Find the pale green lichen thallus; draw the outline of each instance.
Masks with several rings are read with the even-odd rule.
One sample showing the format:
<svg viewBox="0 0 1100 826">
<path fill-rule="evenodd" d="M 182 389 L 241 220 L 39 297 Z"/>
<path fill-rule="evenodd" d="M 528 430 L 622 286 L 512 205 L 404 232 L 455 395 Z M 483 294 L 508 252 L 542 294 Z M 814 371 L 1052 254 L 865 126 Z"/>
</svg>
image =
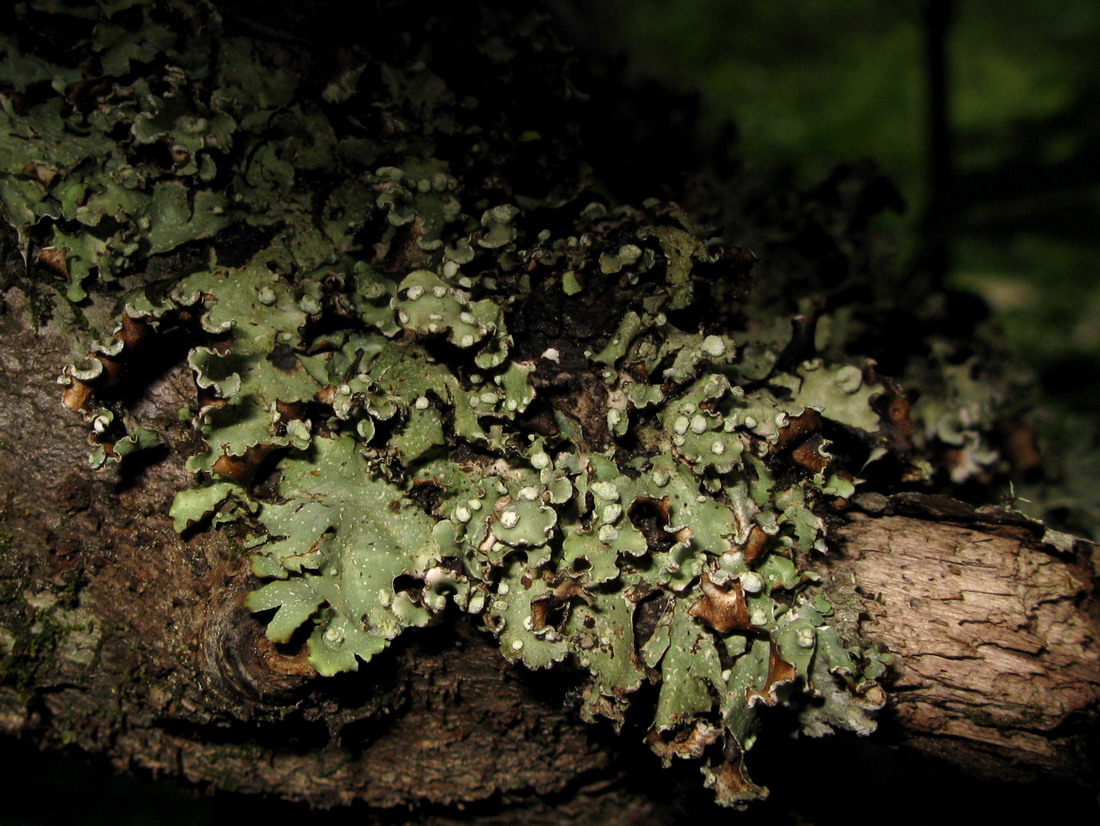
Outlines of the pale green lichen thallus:
<svg viewBox="0 0 1100 826">
<path fill-rule="evenodd" d="M 586 674 L 580 713 L 619 724 L 643 685 L 656 685 L 647 740 L 662 759 L 696 758 L 722 804 L 762 795 L 742 767 L 764 707 L 791 703 L 811 735 L 836 728 L 867 732 L 885 695 L 876 684 L 889 657 L 841 638 L 806 560 L 828 552 L 828 514 L 857 490 L 864 468 L 892 451 L 882 413 L 896 392 L 866 361 L 822 353 L 790 361 L 788 317 L 743 317 L 724 308 L 711 287 L 743 266 L 680 209 L 656 201 L 630 206 L 600 195 L 580 163 L 533 195 L 507 178 L 516 145 L 543 142 L 568 158 L 567 131 L 551 138 L 486 114 L 434 73 L 426 55 L 400 63 L 363 53 L 314 93 L 294 61 L 224 23 L 211 5 L 172 2 L 87 5 L 85 59 L 70 66 L 25 52 L 16 34 L 0 34 L 6 81 L 0 93 L 0 204 L 24 251 L 101 342 L 83 345 L 63 378 L 65 403 L 87 417 L 98 466 L 154 445 L 159 437 L 115 394 L 132 353 L 172 331 L 185 331 L 196 396 L 181 416 L 201 447 L 188 460 L 195 484 L 177 495 L 170 513 L 181 532 L 232 523 L 244 540 L 259 584 L 247 600 L 277 644 L 303 639 L 320 676 L 364 668 L 398 636 L 463 611 L 480 618 L 508 659 L 534 669 L 564 667 Z M 976 426 L 944 406 L 926 424 L 968 450 L 969 467 L 991 462 Z M 529 29 L 506 27 L 485 42 L 487 65 L 500 66 L 499 50 Z M 858 464 L 837 455 L 828 432 L 862 446 Z M 246 255 L 221 242 L 228 232 L 248 240 Z"/>
</svg>

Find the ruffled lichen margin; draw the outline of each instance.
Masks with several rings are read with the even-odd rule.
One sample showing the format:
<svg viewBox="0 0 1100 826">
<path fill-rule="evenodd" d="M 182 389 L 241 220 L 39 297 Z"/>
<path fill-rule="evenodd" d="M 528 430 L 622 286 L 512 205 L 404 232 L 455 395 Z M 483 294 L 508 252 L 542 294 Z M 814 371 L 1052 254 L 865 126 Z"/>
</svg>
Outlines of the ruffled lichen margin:
<svg viewBox="0 0 1100 826">
<path fill-rule="evenodd" d="M 158 434 L 136 422 L 123 400 L 129 362 L 182 332 L 196 389 L 195 405 L 181 413 L 203 445 L 189 461 L 196 485 L 179 493 L 170 511 L 180 532 L 232 524 L 263 583 L 247 599 L 275 643 L 306 646 L 321 676 L 361 668 L 405 631 L 461 611 L 480 616 L 508 659 L 535 669 L 564 666 L 587 674 L 579 712 L 620 725 L 643 684 L 653 686 L 646 741 L 663 760 L 697 759 L 720 804 L 761 796 L 742 765 L 765 707 L 790 704 L 807 733 L 873 730 L 889 655 L 842 638 L 807 558 L 828 552 L 828 521 L 880 461 L 918 480 L 931 467 L 916 448 L 936 441 L 967 450 L 962 477 L 997 462 L 978 425 L 997 398 L 952 403 L 953 383 L 916 413 L 869 359 L 839 357 L 829 345 L 829 318 L 764 314 L 746 298 L 754 256 L 714 235 L 673 203 L 622 204 L 602 192 L 567 121 L 541 116 L 545 100 L 582 99 L 563 68 L 569 60 L 532 14 L 478 17 L 480 37 L 448 52 L 402 34 L 391 52 L 345 50 L 320 78 L 304 47 L 265 41 L 203 2 L 137 0 L 74 5 L 81 56 L 28 41 L 51 14 L 19 7 L 25 33 L 1 35 L 0 204 L 44 285 L 80 310 L 117 302 L 114 326 L 63 373 L 64 404 L 90 422 L 93 465 L 102 466 L 157 444 Z M 436 69 L 456 59 L 460 51 L 470 77 L 495 78 L 492 91 L 456 87 Z M 174 253 L 175 271 L 154 265 Z"/>
</svg>

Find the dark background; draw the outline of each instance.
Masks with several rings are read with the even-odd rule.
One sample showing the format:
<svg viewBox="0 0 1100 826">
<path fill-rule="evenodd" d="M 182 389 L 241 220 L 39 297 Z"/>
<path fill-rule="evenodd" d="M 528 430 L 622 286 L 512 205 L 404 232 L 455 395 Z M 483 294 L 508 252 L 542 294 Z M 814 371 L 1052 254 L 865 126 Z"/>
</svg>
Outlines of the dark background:
<svg viewBox="0 0 1100 826">
<path fill-rule="evenodd" d="M 838 164 L 873 158 L 893 179 L 907 203 L 905 214 L 881 218 L 899 234 L 902 266 L 953 289 L 980 295 L 1023 364 L 1034 371 L 1041 392 L 1033 422 L 1044 444 L 1045 480 L 1041 486 L 1017 485 L 1017 508 L 1058 522 L 1057 508 L 1073 510 L 1067 528 L 1100 539 L 1100 498 L 1094 490 L 1100 475 L 1100 398 L 1100 5 L 1092 0 L 891 0 L 833 0 L 805 3 L 788 0 L 601 0 L 589 4 L 584 28 L 596 44 L 629 54 L 631 71 L 699 94 L 704 129 L 718 137 L 726 120 L 736 123 L 736 141 L 726 141 L 731 156 L 783 173 L 804 186 L 812 186 Z"/>
<path fill-rule="evenodd" d="M 888 172 L 910 205 L 900 224 L 909 237 L 908 255 L 930 242 L 928 223 L 949 242 L 948 284 L 977 291 L 993 306 L 1013 341 L 1044 371 L 1073 356 L 1088 357 L 1094 371 L 1100 354 L 1100 45 L 1100 4 L 1086 0 L 1039 3 L 1022 0 L 831 0 L 821 3 L 702 0 L 599 0 L 599 23 L 591 29 L 606 46 L 629 53 L 636 74 L 657 77 L 700 94 L 705 125 L 714 131 L 727 118 L 737 123 L 739 140 L 728 150 L 763 166 L 786 168 L 802 184 L 812 185 L 837 164 L 870 156 Z M 943 100 L 932 102 L 937 72 L 943 72 Z M 933 134 L 933 107 L 944 121 L 942 134 Z M 928 222 L 926 212 L 933 201 L 941 215 Z"/>
</svg>

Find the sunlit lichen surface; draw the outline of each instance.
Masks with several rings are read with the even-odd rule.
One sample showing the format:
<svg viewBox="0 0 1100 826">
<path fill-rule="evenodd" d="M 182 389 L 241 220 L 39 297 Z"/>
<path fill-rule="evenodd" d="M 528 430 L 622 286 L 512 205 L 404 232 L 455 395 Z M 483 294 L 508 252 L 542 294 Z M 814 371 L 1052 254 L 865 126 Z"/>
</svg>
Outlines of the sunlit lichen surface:
<svg viewBox="0 0 1100 826">
<path fill-rule="evenodd" d="M 248 599 L 276 643 L 304 644 L 321 676 L 364 667 L 405 631 L 465 612 L 481 617 L 507 658 L 533 669 L 560 667 L 587 673 L 580 713 L 619 724 L 642 685 L 653 685 L 647 740 L 662 759 L 695 758 L 723 805 L 761 795 L 742 766 L 764 707 L 791 703 L 810 735 L 841 728 L 866 733 L 885 696 L 876 683 L 889 657 L 841 639 L 805 560 L 827 551 L 828 514 L 854 494 L 867 468 L 887 460 L 917 479 L 925 466 L 909 447 L 940 438 L 969 449 L 962 476 L 996 462 L 964 401 L 932 409 L 914 434 L 907 402 L 867 359 L 829 357 L 828 325 L 749 312 L 751 253 L 716 240 L 679 206 L 654 200 L 627 206 L 604 193 L 568 120 L 575 90 L 562 53 L 532 15 L 470 16 L 469 31 L 423 39 L 400 30 L 320 57 L 290 37 L 261 38 L 256 27 L 206 3 L 126 1 L 15 10 L 23 35 L 0 34 L 0 202 L 28 258 L 60 294 L 86 308 L 118 300 L 117 325 L 64 374 L 64 401 L 91 423 L 97 466 L 157 443 L 157 433 L 135 421 L 117 393 L 133 355 L 183 331 L 197 396 L 182 413 L 205 447 L 189 459 L 196 485 L 177 496 L 170 512 L 181 533 L 235 522 L 261 583 Z M 64 17 L 66 46 L 47 34 Z"/>
</svg>

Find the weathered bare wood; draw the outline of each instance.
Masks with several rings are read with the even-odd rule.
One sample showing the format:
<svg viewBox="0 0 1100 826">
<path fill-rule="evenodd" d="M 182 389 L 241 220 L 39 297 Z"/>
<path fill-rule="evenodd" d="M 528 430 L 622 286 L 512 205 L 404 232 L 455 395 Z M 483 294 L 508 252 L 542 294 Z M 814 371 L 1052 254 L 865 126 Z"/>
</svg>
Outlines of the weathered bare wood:
<svg viewBox="0 0 1100 826">
<path fill-rule="evenodd" d="M 1087 717 L 1100 699 L 1100 625 L 1097 620 L 1091 550 L 1079 543 L 1078 553 L 1060 553 L 1022 526 L 1000 526 L 975 519 L 968 525 L 897 515 L 858 516 L 838 533 L 844 555 L 829 564 L 830 574 L 846 577 L 858 592 L 863 612 L 859 628 L 866 637 L 883 641 L 898 658 L 891 693 L 893 711 L 913 740 L 970 768 L 999 776 L 1039 769 L 1066 775 L 1078 774 L 1086 765 Z"/>
</svg>

